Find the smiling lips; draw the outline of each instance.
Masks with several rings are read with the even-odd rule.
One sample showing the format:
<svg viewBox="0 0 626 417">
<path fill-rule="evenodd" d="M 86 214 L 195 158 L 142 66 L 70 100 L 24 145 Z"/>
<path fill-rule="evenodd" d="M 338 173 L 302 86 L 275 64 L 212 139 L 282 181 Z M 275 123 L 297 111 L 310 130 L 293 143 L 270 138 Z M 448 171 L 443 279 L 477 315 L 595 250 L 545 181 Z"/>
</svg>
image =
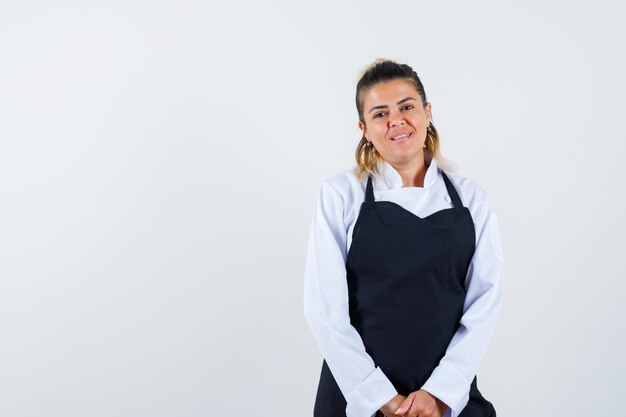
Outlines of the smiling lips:
<svg viewBox="0 0 626 417">
<path fill-rule="evenodd" d="M 391 141 L 396 141 L 411 136 L 412 133 L 402 133 L 400 134 L 399 134 L 390 138 Z"/>
</svg>

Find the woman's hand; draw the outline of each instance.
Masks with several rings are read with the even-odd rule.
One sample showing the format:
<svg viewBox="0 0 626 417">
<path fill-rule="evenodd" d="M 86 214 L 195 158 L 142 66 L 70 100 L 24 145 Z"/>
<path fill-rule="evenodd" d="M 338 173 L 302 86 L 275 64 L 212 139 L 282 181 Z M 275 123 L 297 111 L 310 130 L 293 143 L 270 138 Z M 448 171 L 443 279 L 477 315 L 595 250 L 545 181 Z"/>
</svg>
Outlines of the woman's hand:
<svg viewBox="0 0 626 417">
<path fill-rule="evenodd" d="M 407 397 L 398 394 L 382 407 L 379 410 L 387 417 L 398 417 L 400 416 L 394 413 L 401 405 Z"/>
<path fill-rule="evenodd" d="M 406 397 L 398 409 L 394 410 L 392 415 L 399 415 L 405 417 L 441 417 L 446 409 L 447 405 L 426 391 L 421 389 L 413 392 Z"/>
</svg>

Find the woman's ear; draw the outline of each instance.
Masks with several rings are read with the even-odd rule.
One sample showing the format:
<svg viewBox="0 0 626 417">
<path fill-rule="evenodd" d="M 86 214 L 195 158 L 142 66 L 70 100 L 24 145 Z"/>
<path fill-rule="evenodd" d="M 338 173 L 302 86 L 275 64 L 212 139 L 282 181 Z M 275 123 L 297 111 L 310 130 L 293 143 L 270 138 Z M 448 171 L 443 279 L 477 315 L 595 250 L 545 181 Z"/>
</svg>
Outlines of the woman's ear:
<svg viewBox="0 0 626 417">
<path fill-rule="evenodd" d="M 430 102 L 427 102 L 424 106 L 425 110 L 427 113 L 429 118 L 429 122 L 432 122 L 432 107 Z"/>
<path fill-rule="evenodd" d="M 365 124 L 361 121 L 359 119 L 358 123 L 358 127 L 361 131 L 364 137 L 365 136 L 367 140 L 368 139 L 367 137 Z"/>
</svg>

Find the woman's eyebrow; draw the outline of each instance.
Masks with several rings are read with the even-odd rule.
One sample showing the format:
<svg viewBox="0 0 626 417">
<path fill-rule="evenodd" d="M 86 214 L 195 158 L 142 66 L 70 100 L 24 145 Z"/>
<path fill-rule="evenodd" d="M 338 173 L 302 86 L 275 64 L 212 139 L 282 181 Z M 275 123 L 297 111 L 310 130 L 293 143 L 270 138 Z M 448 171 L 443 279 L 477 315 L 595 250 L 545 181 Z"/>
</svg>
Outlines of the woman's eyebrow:
<svg viewBox="0 0 626 417">
<path fill-rule="evenodd" d="M 375 110 L 378 109 L 382 108 L 386 108 L 389 106 L 385 105 L 380 105 L 378 106 L 372 107 L 368 113 L 370 113 Z M 407 97 L 397 102 L 398 105 L 401 104 L 406 101 L 411 100 L 416 100 L 415 98 L 411 97 Z"/>
</svg>

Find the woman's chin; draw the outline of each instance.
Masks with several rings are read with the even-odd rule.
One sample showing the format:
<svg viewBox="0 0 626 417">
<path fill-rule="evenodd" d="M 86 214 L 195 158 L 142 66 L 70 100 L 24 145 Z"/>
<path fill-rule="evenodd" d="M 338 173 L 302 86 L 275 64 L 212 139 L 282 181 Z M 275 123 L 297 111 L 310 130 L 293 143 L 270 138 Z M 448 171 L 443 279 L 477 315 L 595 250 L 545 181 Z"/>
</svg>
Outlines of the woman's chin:
<svg viewBox="0 0 626 417">
<path fill-rule="evenodd" d="M 423 161 L 425 164 L 424 153 L 412 154 L 396 154 L 390 155 L 386 155 L 389 157 L 383 157 L 383 159 L 393 165 L 411 165 L 417 161 Z"/>
</svg>

